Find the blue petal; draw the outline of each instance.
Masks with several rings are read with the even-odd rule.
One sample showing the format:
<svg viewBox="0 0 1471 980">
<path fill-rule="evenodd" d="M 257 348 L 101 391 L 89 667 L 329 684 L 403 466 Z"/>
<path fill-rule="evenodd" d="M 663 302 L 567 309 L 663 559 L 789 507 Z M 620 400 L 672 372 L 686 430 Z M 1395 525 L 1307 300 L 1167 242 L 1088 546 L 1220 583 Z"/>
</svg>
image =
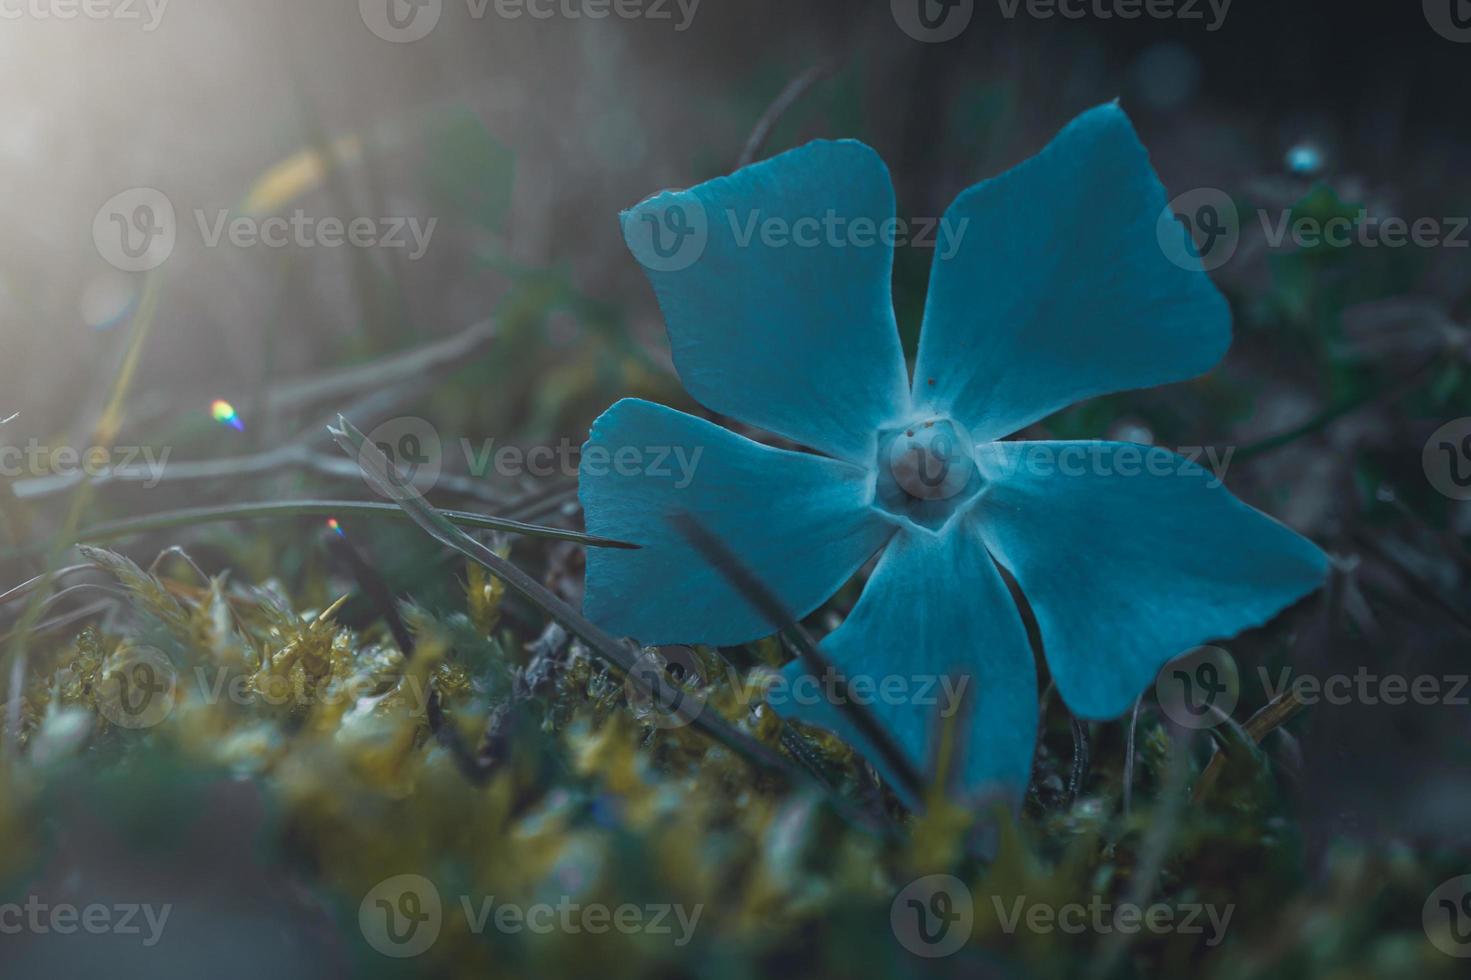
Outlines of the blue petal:
<svg viewBox="0 0 1471 980">
<path fill-rule="evenodd" d="M 696 517 L 724 541 L 797 615 L 805 616 L 838 590 L 892 535 L 894 527 L 869 509 L 871 476 L 860 467 L 823 457 L 762 446 L 708 422 L 662 406 L 624 398 L 597 419 L 581 454 L 579 492 L 589 532 L 642 545 L 640 550 L 588 549 L 584 609 L 589 618 L 610 631 L 652 644 L 681 643 L 736 644 L 771 634 L 776 631 L 685 542 L 666 517 L 678 509 Z"/>
<path fill-rule="evenodd" d="M 1036 615 L 1047 660 L 1064 701 L 1083 718 L 1104 719 L 1123 714 L 1169 660 L 1205 642 L 1225 638 L 1264 622 L 1323 583 L 1328 559 L 1313 543 L 1231 495 L 1210 472 L 1162 448 L 1107 442 L 1005 442 L 983 446 L 976 460 L 987 482 L 974 512 L 991 553 L 1014 575 Z"/>
<path fill-rule="evenodd" d="M 1079 400 L 1105 393 L 1162 384 L 1204 374 L 1222 357 L 1230 342 L 1230 309 L 1195 259 L 1163 248 L 1157 226 L 1166 206 L 1165 194 L 1124 112 L 1107 104 L 1079 116 L 1035 158 L 960 195 L 945 215 L 948 233 L 960 239 L 953 256 L 936 251 L 915 376 L 915 405 L 962 422 L 980 442 L 1002 437 Z"/>
<path fill-rule="evenodd" d="M 853 141 L 813 143 L 685 191 L 660 193 L 621 215 L 625 240 L 653 284 L 668 327 L 675 365 L 688 391 L 707 407 L 831 455 L 866 465 L 871 462 L 876 430 L 908 415 L 908 381 L 891 302 L 892 238 L 853 232 L 856 218 L 875 230 L 895 217 L 894 195 L 886 167 L 872 149 Z"/>
<path fill-rule="evenodd" d="M 938 536 L 922 531 L 901 531 L 885 551 L 852 614 L 822 645 L 823 652 L 850 683 L 862 677 L 875 693 L 861 694 L 919 773 L 927 777 L 933 737 L 942 711 L 953 701 L 941 686 L 926 687 L 939 676 L 968 677 L 966 689 L 952 688 L 973 698 L 959 787 L 972 799 L 1000 796 L 1019 803 L 1029 778 L 1037 725 L 1037 688 L 1034 659 L 1015 603 L 972 523 L 962 519 Z M 841 710 L 811 693 L 833 689 L 795 662 L 783 670 L 787 683 L 769 696 L 777 712 L 830 730 L 861 751 L 897 791 L 901 784 Z M 907 686 L 907 697 L 883 697 L 885 678 L 897 692 L 900 678 Z M 797 682 L 805 676 L 808 694 Z"/>
</svg>

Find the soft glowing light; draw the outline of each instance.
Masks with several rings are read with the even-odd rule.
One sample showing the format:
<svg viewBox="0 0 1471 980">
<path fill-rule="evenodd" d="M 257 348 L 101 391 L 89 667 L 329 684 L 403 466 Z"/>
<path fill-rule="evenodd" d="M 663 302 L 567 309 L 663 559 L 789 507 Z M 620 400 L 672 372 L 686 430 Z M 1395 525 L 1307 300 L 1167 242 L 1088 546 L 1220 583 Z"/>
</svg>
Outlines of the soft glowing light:
<svg viewBox="0 0 1471 980">
<path fill-rule="evenodd" d="M 335 533 L 340 536 L 345 536 L 345 535 L 337 519 L 335 517 L 327 519 L 326 526 Z"/>
<path fill-rule="evenodd" d="M 1306 177 L 1316 176 L 1323 168 L 1325 162 L 1323 153 L 1316 145 L 1309 143 L 1301 143 L 1292 147 L 1286 155 L 1285 162 L 1288 170 L 1295 175 Z"/>
<path fill-rule="evenodd" d="M 235 409 L 229 402 L 218 398 L 211 404 L 211 413 L 214 420 L 231 427 L 239 431 L 243 431 L 244 426 Z"/>
</svg>

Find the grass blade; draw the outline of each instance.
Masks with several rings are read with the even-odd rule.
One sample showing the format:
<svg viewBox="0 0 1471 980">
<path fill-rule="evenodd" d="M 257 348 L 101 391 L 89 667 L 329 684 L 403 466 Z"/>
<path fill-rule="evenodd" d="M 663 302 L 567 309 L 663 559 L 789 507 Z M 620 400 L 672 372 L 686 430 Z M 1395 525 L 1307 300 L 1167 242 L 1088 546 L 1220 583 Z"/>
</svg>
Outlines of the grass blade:
<svg viewBox="0 0 1471 980">
<path fill-rule="evenodd" d="M 397 503 L 325 500 L 307 500 L 237 504 L 183 509 L 96 525 L 80 530 L 71 543 L 98 543 L 132 535 L 218 521 L 264 519 L 306 516 L 385 516 L 398 519 L 408 516 Z M 506 532 L 531 537 L 568 541 L 592 547 L 636 549 L 639 545 L 588 535 L 584 533 L 462 511 L 442 511 L 444 518 L 453 525 Z"/>
<path fill-rule="evenodd" d="M 680 512 L 670 516 L 669 520 L 690 543 L 748 601 L 765 617 L 770 625 L 789 639 L 809 672 L 818 676 L 833 676 L 839 701 L 835 705 L 872 744 L 914 799 L 923 799 L 925 795 L 924 781 L 875 716 L 848 695 L 846 679 L 830 662 L 777 596 L 760 581 L 719 538 L 688 513 Z"/>
</svg>

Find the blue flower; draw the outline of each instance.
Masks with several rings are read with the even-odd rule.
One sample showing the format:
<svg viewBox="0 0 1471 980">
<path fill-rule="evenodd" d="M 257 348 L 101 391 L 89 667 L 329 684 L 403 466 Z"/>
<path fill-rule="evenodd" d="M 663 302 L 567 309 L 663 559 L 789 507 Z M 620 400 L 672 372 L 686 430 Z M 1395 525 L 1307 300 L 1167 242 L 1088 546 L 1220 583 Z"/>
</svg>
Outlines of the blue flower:
<svg viewBox="0 0 1471 980">
<path fill-rule="evenodd" d="M 1230 346 L 1230 309 L 1190 252 L 1166 236 L 1177 231 L 1161 186 L 1124 112 L 1111 103 L 1080 115 L 1036 157 L 959 195 L 941 222 L 912 385 L 902 352 L 890 295 L 896 206 L 886 167 L 872 149 L 856 141 L 816 142 L 690 189 L 656 195 L 622 215 L 624 237 L 649 274 L 667 323 L 676 368 L 690 393 L 710 410 L 787 438 L 815 452 L 772 449 L 693 416 L 640 400 L 622 399 L 596 421 L 583 452 L 579 489 L 590 533 L 640 543 L 641 551 L 594 549 L 588 554 L 585 611 L 594 622 L 647 643 L 741 644 L 771 633 L 773 627 L 668 524 L 670 511 L 686 511 L 708 527 L 800 617 L 813 612 L 877 554 L 879 559 L 854 610 L 821 646 L 878 718 L 920 772 L 925 768 L 940 698 L 925 678 L 966 676 L 974 699 L 961 788 L 1019 798 L 1028 780 L 1038 724 L 1037 669 L 1020 613 L 998 567 L 1010 573 L 1035 615 L 1044 654 L 1063 702 L 1082 719 L 1110 719 L 1125 713 L 1165 663 L 1197 645 L 1262 624 L 1322 583 L 1328 562 L 1316 545 L 1233 497 L 1209 471 L 1161 448 L 1110 442 L 997 441 L 1084 398 L 1191 378 L 1209 370 Z M 831 688 L 793 663 L 777 711 L 835 732 L 884 769 L 872 747 L 819 692 Z"/>
</svg>

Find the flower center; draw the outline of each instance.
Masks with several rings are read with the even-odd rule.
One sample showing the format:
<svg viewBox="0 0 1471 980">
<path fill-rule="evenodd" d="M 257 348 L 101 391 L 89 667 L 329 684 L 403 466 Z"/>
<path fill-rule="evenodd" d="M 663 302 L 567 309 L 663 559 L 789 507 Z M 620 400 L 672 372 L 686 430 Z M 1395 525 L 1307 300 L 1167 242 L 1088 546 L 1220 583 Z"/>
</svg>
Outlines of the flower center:
<svg viewBox="0 0 1471 980">
<path fill-rule="evenodd" d="M 958 423 L 942 416 L 919 419 L 902 427 L 881 432 L 878 444 L 879 456 L 875 487 L 875 503 L 890 514 L 931 530 L 939 530 L 980 489 L 981 481 L 973 455 L 973 441 Z"/>
</svg>

